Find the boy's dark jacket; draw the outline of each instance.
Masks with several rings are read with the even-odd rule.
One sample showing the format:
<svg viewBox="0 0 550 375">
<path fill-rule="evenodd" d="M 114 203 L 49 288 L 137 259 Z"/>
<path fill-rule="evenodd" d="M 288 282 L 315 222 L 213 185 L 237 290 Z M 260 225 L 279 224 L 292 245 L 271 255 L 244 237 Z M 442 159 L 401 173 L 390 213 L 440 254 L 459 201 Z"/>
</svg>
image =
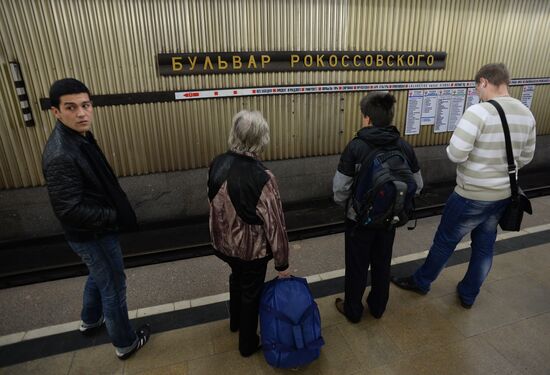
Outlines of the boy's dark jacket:
<svg viewBox="0 0 550 375">
<path fill-rule="evenodd" d="M 356 165 L 361 164 L 366 159 L 373 147 L 381 147 L 397 143 L 404 153 L 409 162 L 412 172 L 415 173 L 420 169 L 414 152 L 411 145 L 399 137 L 401 135 L 395 126 L 387 127 L 366 127 L 359 130 L 356 137 L 349 142 L 342 154 L 340 160 L 338 167 L 339 172 L 347 176 L 353 177 L 356 172 Z"/>
<path fill-rule="evenodd" d="M 373 149 L 396 144 L 400 147 L 408 161 L 412 172 L 417 173 L 420 169 L 416 156 L 412 147 L 409 143 L 402 139 L 398 130 L 395 126 L 390 126 L 386 127 L 363 127 L 357 133 L 356 137 L 351 140 L 345 148 L 341 156 L 333 183 L 334 196 L 336 203 L 346 207 L 346 216 L 352 220 L 356 220 L 356 214 L 352 207 L 350 198 L 352 194 L 352 183 L 361 166 L 370 153 Z"/>
</svg>

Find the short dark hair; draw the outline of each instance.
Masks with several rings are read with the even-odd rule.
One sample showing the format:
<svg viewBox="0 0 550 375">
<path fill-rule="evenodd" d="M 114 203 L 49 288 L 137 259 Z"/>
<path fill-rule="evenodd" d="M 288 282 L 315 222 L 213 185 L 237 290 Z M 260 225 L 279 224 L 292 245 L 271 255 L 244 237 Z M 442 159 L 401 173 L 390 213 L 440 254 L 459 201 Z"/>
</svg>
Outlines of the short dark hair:
<svg viewBox="0 0 550 375">
<path fill-rule="evenodd" d="M 50 105 L 59 109 L 60 97 L 64 95 L 86 93 L 91 96 L 89 89 L 87 88 L 85 84 L 78 80 L 73 78 L 66 78 L 56 81 L 51 85 L 49 93 Z"/>
<path fill-rule="evenodd" d="M 475 80 L 476 84 L 480 83 L 480 79 L 483 78 L 487 79 L 490 83 L 496 86 L 499 86 L 503 84 L 510 85 L 510 75 L 508 70 L 504 63 L 492 63 L 491 64 L 487 64 L 481 67 L 475 76 Z"/>
<path fill-rule="evenodd" d="M 375 127 L 385 127 L 390 125 L 394 116 L 394 104 L 396 101 L 395 97 L 388 92 L 374 91 L 363 97 L 360 103 L 360 106 L 363 117 L 369 116 L 372 122 Z"/>
</svg>

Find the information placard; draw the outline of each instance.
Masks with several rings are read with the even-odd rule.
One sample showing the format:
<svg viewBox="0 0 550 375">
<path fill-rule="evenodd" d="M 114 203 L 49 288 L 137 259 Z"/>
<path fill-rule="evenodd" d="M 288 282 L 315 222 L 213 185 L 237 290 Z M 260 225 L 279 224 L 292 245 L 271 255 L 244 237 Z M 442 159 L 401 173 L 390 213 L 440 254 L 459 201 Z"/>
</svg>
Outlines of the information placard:
<svg viewBox="0 0 550 375">
<path fill-rule="evenodd" d="M 475 104 L 478 104 L 480 101 L 480 99 L 477 93 L 477 92 L 476 88 L 468 88 L 467 90 L 466 105 L 466 109 Z"/>
<path fill-rule="evenodd" d="M 521 101 L 523 104 L 529 108 L 531 107 L 533 97 L 535 89 L 535 85 L 525 85 L 522 90 Z"/>
<path fill-rule="evenodd" d="M 449 112 L 451 104 L 452 93 L 452 89 L 443 89 L 438 91 L 439 98 L 436 113 L 436 120 L 434 126 L 434 133 L 446 132 L 447 130 L 449 119 Z"/>
<path fill-rule="evenodd" d="M 432 90 L 424 90 L 424 95 L 422 107 L 421 125 L 433 125 L 435 122 L 435 118 L 438 99 L 438 90 L 430 89 Z"/>
<path fill-rule="evenodd" d="M 452 89 L 452 95 L 451 104 L 449 112 L 449 120 L 448 124 L 447 131 L 454 131 L 463 114 L 464 110 L 466 94 L 466 89 Z"/>
<path fill-rule="evenodd" d="M 420 128 L 420 122 L 422 110 L 423 90 L 410 90 L 408 93 L 408 100 L 406 122 L 405 134 L 408 135 L 419 134 Z"/>
</svg>

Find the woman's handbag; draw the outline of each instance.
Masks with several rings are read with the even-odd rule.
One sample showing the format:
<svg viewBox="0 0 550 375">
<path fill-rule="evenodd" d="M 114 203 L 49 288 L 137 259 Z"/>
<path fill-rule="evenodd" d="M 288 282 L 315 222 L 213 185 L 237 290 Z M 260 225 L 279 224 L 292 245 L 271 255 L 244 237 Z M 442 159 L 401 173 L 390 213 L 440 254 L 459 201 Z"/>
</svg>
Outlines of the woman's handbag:
<svg viewBox="0 0 550 375">
<path fill-rule="evenodd" d="M 510 135 L 508 124 L 503 110 L 499 103 L 493 100 L 487 101 L 492 104 L 497 110 L 501 119 L 505 139 L 509 178 L 510 179 L 511 199 L 502 216 L 499 221 L 500 228 L 507 231 L 519 231 L 520 229 L 524 211 L 532 215 L 532 207 L 528 198 L 518 186 L 516 181 L 517 169 L 514 161 Z"/>
</svg>

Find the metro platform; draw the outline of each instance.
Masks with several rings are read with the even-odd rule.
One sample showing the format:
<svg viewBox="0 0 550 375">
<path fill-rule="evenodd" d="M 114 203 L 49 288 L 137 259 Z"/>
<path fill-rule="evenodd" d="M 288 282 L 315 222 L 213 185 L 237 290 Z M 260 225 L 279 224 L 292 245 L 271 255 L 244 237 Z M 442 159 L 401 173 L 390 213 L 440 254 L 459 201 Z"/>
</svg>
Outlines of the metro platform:
<svg viewBox="0 0 550 375">
<path fill-rule="evenodd" d="M 334 298 L 343 296 L 344 238 L 342 233 L 292 242 L 290 263 L 293 275 L 307 278 L 320 309 L 325 345 L 318 360 L 296 371 L 272 369 L 265 361 L 261 352 L 242 359 L 237 350 L 238 334 L 230 332 L 228 320 L 228 267 L 214 256 L 204 257 L 128 269 L 128 304 L 133 325 L 150 323 L 153 333 L 148 344 L 127 361 L 118 361 L 104 329 L 94 337 L 83 337 L 77 330 L 85 277 L 80 277 L 0 290 L 0 374 L 265 374 L 288 373 L 319 374 L 550 374 L 550 221 L 550 196 L 533 198 L 534 215 L 524 217 L 523 230 L 519 232 L 498 232 L 492 269 L 472 309 L 466 310 L 460 306 L 455 290 L 466 269 L 469 256 L 469 237 L 463 240 L 426 297 L 391 286 L 389 304 L 383 317 L 377 321 L 366 312 L 359 324 L 351 324 L 334 308 Z M 419 220 L 415 231 L 398 230 L 394 247 L 392 273 L 399 276 L 411 274 L 425 258 L 441 216 L 437 216 Z M 275 276 L 274 270 L 268 268 L 267 280 Z"/>
</svg>

